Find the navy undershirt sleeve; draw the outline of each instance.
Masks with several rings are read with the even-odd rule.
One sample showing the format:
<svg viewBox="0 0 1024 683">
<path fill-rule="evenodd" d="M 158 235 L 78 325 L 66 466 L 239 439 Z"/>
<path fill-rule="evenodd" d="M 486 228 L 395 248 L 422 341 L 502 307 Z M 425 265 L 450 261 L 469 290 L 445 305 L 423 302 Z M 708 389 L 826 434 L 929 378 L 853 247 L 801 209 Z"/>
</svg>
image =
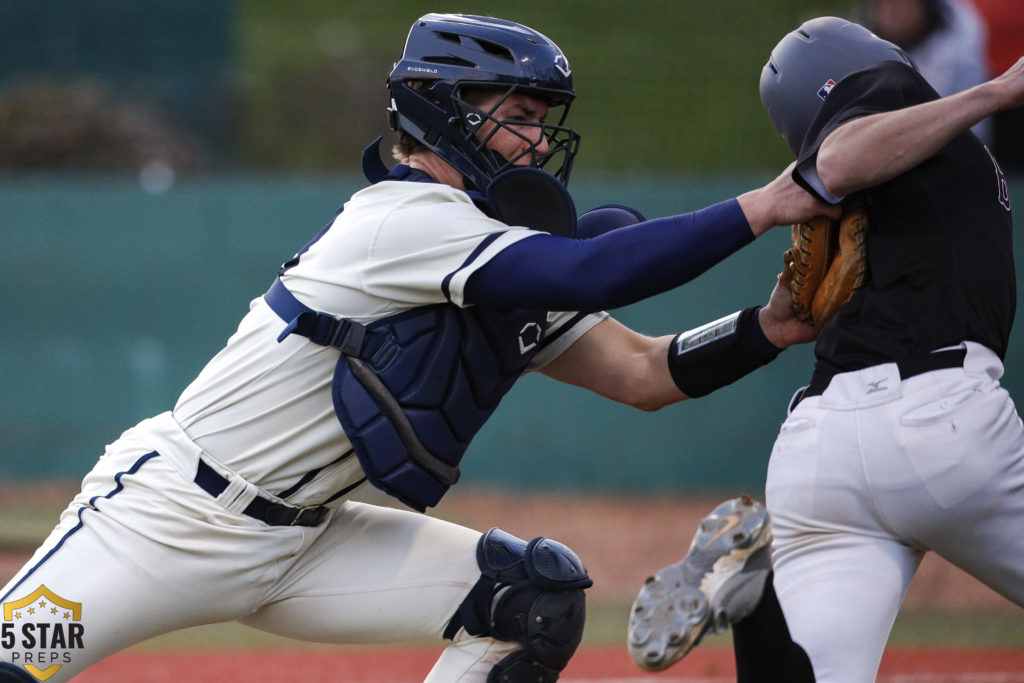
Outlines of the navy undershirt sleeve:
<svg viewBox="0 0 1024 683">
<path fill-rule="evenodd" d="M 755 238 L 737 200 L 732 199 L 692 213 L 655 219 L 612 231 L 591 239 L 573 239 L 543 234 L 521 240 L 504 249 L 469 277 L 464 297 L 467 303 L 505 308 L 576 311 L 597 311 L 628 305 L 679 286 L 696 277 Z"/>
</svg>

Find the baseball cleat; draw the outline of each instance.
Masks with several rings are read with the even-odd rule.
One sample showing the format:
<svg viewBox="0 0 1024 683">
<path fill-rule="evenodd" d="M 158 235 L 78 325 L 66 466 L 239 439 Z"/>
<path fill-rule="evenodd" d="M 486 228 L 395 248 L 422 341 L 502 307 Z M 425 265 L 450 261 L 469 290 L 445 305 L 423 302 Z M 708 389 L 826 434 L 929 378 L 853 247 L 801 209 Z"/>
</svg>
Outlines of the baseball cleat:
<svg viewBox="0 0 1024 683">
<path fill-rule="evenodd" d="M 744 495 L 721 504 L 703 519 L 687 553 L 682 560 L 663 569 L 647 579 L 633 603 L 628 632 L 628 649 L 637 665 L 648 671 L 661 671 L 680 660 L 709 632 L 722 632 L 731 624 L 748 616 L 759 602 L 770 567 L 770 518 L 765 508 L 751 497 Z"/>
</svg>

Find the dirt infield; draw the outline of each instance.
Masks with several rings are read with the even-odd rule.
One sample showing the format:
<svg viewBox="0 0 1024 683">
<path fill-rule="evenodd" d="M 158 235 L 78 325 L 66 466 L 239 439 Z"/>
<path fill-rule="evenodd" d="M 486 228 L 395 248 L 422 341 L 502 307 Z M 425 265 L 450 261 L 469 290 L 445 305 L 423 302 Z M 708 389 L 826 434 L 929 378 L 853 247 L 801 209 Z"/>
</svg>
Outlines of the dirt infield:
<svg viewBox="0 0 1024 683">
<path fill-rule="evenodd" d="M 528 539 L 540 534 L 564 542 L 580 554 L 596 584 L 588 593 L 593 599 L 611 602 L 632 601 L 639 586 L 651 572 L 678 559 L 688 546 L 700 519 L 726 496 L 622 496 L 547 492 L 531 494 L 473 487 L 454 488 L 433 515 L 483 531 L 495 526 Z M 903 605 L 909 609 L 924 605 L 931 609 L 1018 610 L 1016 606 L 932 553 L 927 554 Z M 53 522 L 66 501 L 75 493 L 75 485 L 9 486 L 0 482 L 0 520 L 4 520 L 4 510 L 27 504 L 51 510 Z M 4 549 L 0 532 L 0 583 L 5 582 L 28 558 L 30 548 L 23 544 Z M 363 497 L 373 502 L 386 502 L 386 497 L 372 493 Z"/>
<path fill-rule="evenodd" d="M 655 496 L 634 497 L 587 495 L 576 493 L 526 495 L 476 489 L 461 491 L 454 489 L 443 503 L 438 515 L 481 530 L 497 526 L 526 538 L 541 534 L 569 544 L 584 560 L 596 584 L 589 594 L 599 599 L 632 601 L 638 588 L 651 572 L 678 560 L 689 545 L 700 519 L 728 495 L 695 497 Z M 1015 605 L 942 559 L 929 552 L 914 580 L 903 606 L 909 609 L 926 606 L 930 609 L 1020 610 Z"/>
<path fill-rule="evenodd" d="M 564 542 L 580 554 L 596 584 L 588 593 L 593 599 L 611 602 L 632 601 L 639 586 L 651 572 L 677 560 L 688 546 L 700 519 L 726 496 L 622 496 L 548 492 L 531 494 L 473 487 L 454 488 L 433 515 L 483 531 L 495 526 L 528 539 L 540 534 Z M 926 605 L 929 609 L 1018 610 L 1016 606 L 940 558 L 930 554 L 924 560 L 903 605 L 908 609 Z M 6 486 L 0 481 L 0 521 L 4 510 L 28 503 L 51 509 L 54 522 L 61 507 L 77 490 L 74 485 Z M 4 549 L 0 533 L 0 583 L 6 582 L 28 558 L 28 546 Z M 386 497 L 371 492 L 363 497 L 373 502 L 386 502 Z"/>
<path fill-rule="evenodd" d="M 434 515 L 481 530 L 496 526 L 526 538 L 542 534 L 569 544 L 583 557 L 596 584 L 587 594 L 595 601 L 628 604 L 648 573 L 680 558 L 701 518 L 725 496 L 690 498 L 676 496 L 634 497 L 584 495 L 577 493 L 529 495 L 505 491 L 468 488 L 453 491 Z M 135 683 L 203 683 L 236 679 L 257 682 L 308 680 L 341 681 L 348 683 L 409 683 L 422 680 L 438 655 L 437 648 L 393 648 L 307 647 L 300 649 L 248 647 L 233 641 L 231 646 L 214 649 L 149 648 L 146 643 L 99 663 L 75 679 L 76 683 L 128 681 Z M 1024 643 L 1007 649 L 912 649 L 889 647 L 877 679 L 883 683 L 1024 683 Z M 624 647 L 607 642 L 585 643 L 561 679 L 566 683 L 730 683 L 736 679 L 731 650 L 727 642 L 708 642 L 670 670 L 657 674 L 645 674 L 632 664 Z M 905 601 L 905 609 L 982 610 L 1019 614 L 1018 608 L 940 558 L 927 557 Z M 54 515 L 74 491 L 66 488 L 13 492 L 0 485 L 0 521 L 5 508 L 17 505 L 19 496 L 28 495 L 37 506 L 41 496 L 55 500 Z M 0 584 L 6 581 L 28 558 L 28 546 L 0 550 Z"/>
</svg>

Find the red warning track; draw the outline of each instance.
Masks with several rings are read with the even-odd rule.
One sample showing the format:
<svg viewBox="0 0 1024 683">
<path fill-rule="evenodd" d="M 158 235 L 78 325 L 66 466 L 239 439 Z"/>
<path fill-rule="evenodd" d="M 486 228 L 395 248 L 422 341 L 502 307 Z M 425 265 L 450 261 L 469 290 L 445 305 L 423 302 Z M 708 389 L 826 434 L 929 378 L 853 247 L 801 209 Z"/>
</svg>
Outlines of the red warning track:
<svg viewBox="0 0 1024 683">
<path fill-rule="evenodd" d="M 112 680 L 123 680 L 135 683 L 208 683 L 235 680 L 278 682 L 293 680 L 343 681 L 347 683 L 415 683 L 424 679 L 438 653 L 435 649 L 293 650 L 214 652 L 124 652 L 99 663 L 73 680 L 77 683 L 105 683 Z M 878 679 L 879 683 L 1024 683 L 1024 650 L 974 650 L 900 649 L 887 652 Z M 732 683 L 736 676 L 730 648 L 709 648 L 694 651 L 684 660 L 669 670 L 656 674 L 641 672 L 630 660 L 623 648 L 585 648 L 578 653 L 561 678 L 562 683 Z"/>
</svg>

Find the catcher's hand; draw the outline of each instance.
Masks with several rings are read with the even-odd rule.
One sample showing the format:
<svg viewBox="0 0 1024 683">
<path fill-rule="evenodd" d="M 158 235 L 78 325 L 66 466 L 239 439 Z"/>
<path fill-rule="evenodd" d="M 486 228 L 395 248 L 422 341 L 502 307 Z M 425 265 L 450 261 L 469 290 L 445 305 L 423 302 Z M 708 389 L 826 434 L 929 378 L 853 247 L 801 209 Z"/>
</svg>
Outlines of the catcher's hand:
<svg viewBox="0 0 1024 683">
<path fill-rule="evenodd" d="M 866 240 L 867 222 L 863 202 L 859 200 L 844 201 L 842 218 L 836 221 L 821 216 L 809 222 L 793 225 L 791 232 L 793 246 L 784 253 L 784 269 L 779 281 L 790 289 L 792 296 L 792 309 L 797 318 L 816 327 L 822 326 L 835 311 L 848 302 L 854 291 L 863 285 L 866 271 Z"/>
</svg>

